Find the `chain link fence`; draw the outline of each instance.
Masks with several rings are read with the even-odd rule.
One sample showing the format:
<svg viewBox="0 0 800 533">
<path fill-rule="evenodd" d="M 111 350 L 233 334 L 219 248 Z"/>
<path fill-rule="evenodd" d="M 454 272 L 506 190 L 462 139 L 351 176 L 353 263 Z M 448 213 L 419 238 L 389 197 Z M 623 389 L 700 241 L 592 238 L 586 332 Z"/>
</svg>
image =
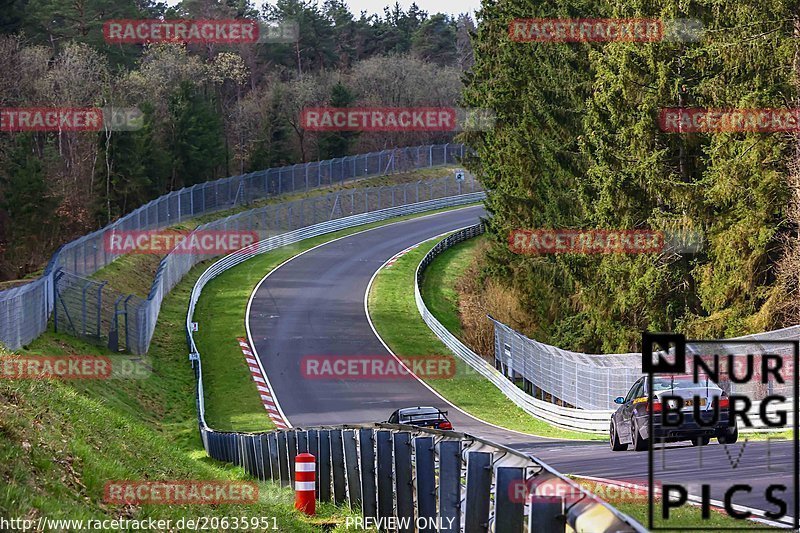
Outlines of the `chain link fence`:
<svg viewBox="0 0 800 533">
<path fill-rule="evenodd" d="M 56 252 L 47 266 L 43 276 L 28 284 L 0 292 L 0 340 L 8 349 L 15 350 L 30 342 L 44 332 L 54 307 L 53 276 L 59 270 L 79 276 L 88 276 L 111 263 L 117 256 L 109 252 L 103 241 L 108 232 L 125 232 L 165 228 L 189 219 L 282 194 L 341 184 L 348 181 L 424 168 L 456 163 L 463 157 L 465 148 L 463 144 L 444 144 L 392 149 L 354 156 L 270 169 L 199 184 L 166 194 L 142 206 L 104 228 L 64 245 Z M 368 198 L 367 202 L 392 204 L 384 197 Z M 306 206 L 310 212 L 303 214 L 313 219 L 322 215 L 310 213 L 321 206 Z M 347 209 L 345 205 L 333 205 L 332 209 Z"/>
<path fill-rule="evenodd" d="M 642 377 L 642 353 L 608 354 L 588 354 L 570 351 L 536 341 L 525 336 L 493 318 L 489 317 L 494 324 L 495 340 L 495 358 L 501 371 L 510 379 L 523 382 L 529 393 L 544 400 L 547 395 L 551 401 L 585 409 L 615 409 L 614 397 L 625 396 L 636 380 Z M 711 354 L 741 356 L 747 353 L 762 354 L 767 353 L 783 355 L 790 362 L 788 347 L 769 341 L 786 340 L 797 340 L 800 336 L 800 325 L 777 330 L 740 337 L 735 340 L 759 340 L 763 341 L 754 352 L 754 345 L 740 345 L 732 341 L 701 345 L 687 342 L 686 349 L 687 354 Z M 746 395 L 755 400 L 761 400 L 764 393 L 755 389 L 756 384 L 727 385 L 727 391 Z"/>
<path fill-rule="evenodd" d="M 54 301 L 53 322 L 55 331 L 69 334 L 93 343 L 107 346 L 112 352 L 129 351 L 133 348 L 131 340 L 140 338 L 141 334 L 137 329 L 140 325 L 139 321 L 128 317 L 136 317 L 139 310 L 145 305 L 146 301 L 133 295 L 120 292 L 110 287 L 107 282 L 94 280 L 75 275 L 59 269 L 54 275 Z"/>
<path fill-rule="evenodd" d="M 482 191 L 482 185 L 471 175 L 467 175 L 464 181 L 457 182 L 453 176 L 393 186 L 352 189 L 321 196 L 266 206 L 237 214 L 199 226 L 194 232 L 210 230 L 235 231 L 256 231 L 262 240 L 274 235 L 280 241 L 282 234 L 321 223 L 366 213 L 382 211 L 398 207 L 424 203 L 455 196 L 471 201 L 480 201 L 479 197 L 469 198 L 470 194 Z M 212 257 L 207 254 L 177 253 L 173 252 L 164 257 L 159 266 L 146 304 L 134 320 L 142 320 L 134 329 L 141 335 L 138 339 L 131 339 L 130 351 L 137 354 L 146 353 L 154 331 L 162 300 L 193 266 Z M 432 209 L 458 204 L 453 202 L 426 207 Z M 317 234 L 340 229 L 333 226 Z M 406 213 L 387 213 L 388 217 Z"/>
</svg>

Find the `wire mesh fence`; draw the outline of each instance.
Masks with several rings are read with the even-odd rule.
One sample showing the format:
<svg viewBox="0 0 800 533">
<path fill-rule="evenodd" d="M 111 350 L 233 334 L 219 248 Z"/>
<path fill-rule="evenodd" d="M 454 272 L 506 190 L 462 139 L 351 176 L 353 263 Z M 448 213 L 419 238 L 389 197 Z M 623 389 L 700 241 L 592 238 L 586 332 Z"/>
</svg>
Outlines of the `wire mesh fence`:
<svg viewBox="0 0 800 533">
<path fill-rule="evenodd" d="M 489 316 L 494 324 L 495 340 L 495 357 L 504 374 L 513 380 L 523 380 L 534 396 L 540 393 L 549 396 L 552 401 L 585 409 L 615 409 L 614 397 L 625 395 L 637 379 L 642 377 L 642 353 L 610 354 L 587 354 L 566 350 L 531 339 Z M 780 354 L 789 357 L 786 347 L 773 341 L 800 338 L 800 325 L 784 329 L 740 337 L 739 340 L 763 340 L 754 352 L 754 345 L 742 345 L 731 339 L 710 345 L 703 345 L 687 342 L 686 349 L 687 353 L 741 356 L 747 353 L 765 353 Z M 727 383 L 727 391 L 747 395 L 755 400 L 760 400 L 765 393 L 756 390 L 757 383 L 733 385 Z"/>
<path fill-rule="evenodd" d="M 46 329 L 49 317 L 54 308 L 53 285 L 55 272 L 59 270 L 80 276 L 88 276 L 111 263 L 117 256 L 105 247 L 104 238 L 109 232 L 128 232 L 165 228 L 192 218 L 242 205 L 264 198 L 376 176 L 456 163 L 463 157 L 465 148 L 461 143 L 400 148 L 323 161 L 280 167 L 195 185 L 162 196 L 144 205 L 106 227 L 62 246 L 54 255 L 46 268 L 43 276 L 26 285 L 0 292 L 0 342 L 10 349 L 15 350 L 35 339 Z M 390 199 L 379 197 L 365 199 L 373 205 L 392 205 Z M 330 208 L 344 210 L 348 207 L 335 205 Z M 309 212 L 305 216 L 316 217 Z"/>
<path fill-rule="evenodd" d="M 120 292 L 110 287 L 107 282 L 93 280 L 59 270 L 54 275 L 54 301 L 53 322 L 55 331 L 69 334 L 96 344 L 107 346 L 112 352 L 131 351 L 131 339 L 138 339 L 142 334 L 135 329 L 142 323 L 134 317 L 147 302 L 133 295 Z"/>
<path fill-rule="evenodd" d="M 270 205 L 240 213 L 199 226 L 194 232 L 214 231 L 256 231 L 261 240 L 273 236 L 325 222 L 388 209 L 433 201 L 454 196 L 466 197 L 470 194 L 482 191 L 482 186 L 473 176 L 467 175 L 464 181 L 456 181 L 453 176 L 392 186 L 352 189 L 322 196 Z M 134 328 L 141 336 L 137 339 L 131 339 L 130 350 L 134 353 L 146 353 L 150 343 L 163 299 L 193 266 L 212 257 L 208 254 L 182 253 L 173 252 L 162 258 L 146 303 L 135 319 L 144 321 Z M 456 205 L 455 201 L 441 206 Z M 329 232 L 342 228 L 330 227 Z"/>
</svg>

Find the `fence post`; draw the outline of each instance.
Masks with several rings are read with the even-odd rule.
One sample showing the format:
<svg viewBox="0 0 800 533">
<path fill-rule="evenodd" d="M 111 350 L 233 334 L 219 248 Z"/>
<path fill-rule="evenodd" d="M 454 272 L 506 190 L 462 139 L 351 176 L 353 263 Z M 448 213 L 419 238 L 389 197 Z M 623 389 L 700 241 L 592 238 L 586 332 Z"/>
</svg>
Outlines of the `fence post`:
<svg viewBox="0 0 800 533">
<path fill-rule="evenodd" d="M 394 433 L 394 455 L 395 477 L 395 485 L 397 504 L 397 516 L 400 521 L 407 521 L 408 527 L 404 528 L 400 526 L 398 530 L 411 533 L 415 530 L 414 521 L 413 490 L 411 455 L 411 438 L 408 432 Z"/>
<path fill-rule="evenodd" d="M 270 479 L 274 479 L 272 471 L 269 444 L 269 439 L 267 434 L 262 434 L 260 437 L 261 443 L 261 447 L 262 477 L 259 479 L 265 480 Z"/>
<path fill-rule="evenodd" d="M 344 453 L 342 430 L 331 430 L 331 459 L 333 474 L 334 504 L 339 505 L 345 502 L 346 497 Z"/>
<path fill-rule="evenodd" d="M 469 452 L 467 463 L 467 478 L 465 510 L 465 533 L 484 533 L 489 531 L 490 494 L 492 478 L 491 453 L 481 452 Z"/>
<path fill-rule="evenodd" d="M 377 518 L 375 451 L 374 435 L 372 429 L 362 429 L 359 431 L 360 451 L 360 467 L 362 491 L 362 513 L 365 518 L 370 517 Z"/>
<path fill-rule="evenodd" d="M 268 436 L 269 450 L 269 454 L 271 477 L 272 481 L 280 481 L 280 471 L 279 452 L 277 434 L 271 432 Z"/>
<path fill-rule="evenodd" d="M 318 479 L 319 487 L 319 500 L 322 502 L 329 502 L 331 499 L 331 461 L 330 430 L 320 430 L 318 434 L 319 436 L 319 454 L 318 458 L 320 475 Z"/>
<path fill-rule="evenodd" d="M 518 467 L 498 467 L 497 474 L 495 496 L 495 530 L 511 533 L 523 533 L 524 527 L 524 514 L 526 497 L 528 493 L 525 489 L 525 469 Z"/>
<path fill-rule="evenodd" d="M 343 434 L 344 443 L 345 463 L 347 478 L 347 487 L 350 507 L 354 508 L 361 505 L 361 487 L 359 475 L 357 449 L 355 437 L 355 432 L 352 430 L 345 430 Z"/>
<path fill-rule="evenodd" d="M 461 493 L 461 449 L 462 445 L 460 441 L 440 441 L 439 446 L 439 514 L 443 524 L 450 524 L 449 528 L 442 531 L 453 531 L 457 532 L 461 530 L 461 513 L 460 509 Z"/>
<path fill-rule="evenodd" d="M 312 429 L 307 431 L 308 453 L 313 454 L 318 460 L 319 456 L 318 451 L 319 447 L 317 430 Z M 315 479 L 318 480 L 320 479 L 320 475 L 319 460 L 315 461 L 315 470 L 316 474 Z M 319 500 L 319 482 L 316 485 L 316 496 Z"/>
<path fill-rule="evenodd" d="M 425 519 L 429 527 L 420 529 L 420 533 L 437 531 L 433 524 L 436 514 L 435 462 L 434 457 L 434 442 L 432 437 L 418 437 L 414 439 L 415 454 L 417 514 L 420 519 Z"/>
<path fill-rule="evenodd" d="M 564 501 L 563 497 L 555 496 L 543 496 L 531 495 L 531 509 L 528 529 L 529 533 L 563 533 L 565 529 Z"/>
<path fill-rule="evenodd" d="M 290 477 L 287 451 L 287 437 L 286 432 L 282 431 L 277 434 L 278 456 L 280 472 L 281 487 L 286 487 L 290 485 Z"/>
<path fill-rule="evenodd" d="M 394 501 L 392 485 L 392 456 L 391 431 L 379 431 L 376 433 L 377 447 L 377 482 L 378 518 L 388 518 L 394 516 Z"/>
<path fill-rule="evenodd" d="M 294 468 L 295 464 L 295 459 L 298 453 L 297 450 L 296 434 L 295 431 L 286 431 L 287 441 L 288 462 L 290 475 L 290 480 L 294 480 L 295 476 L 295 472 Z"/>
</svg>

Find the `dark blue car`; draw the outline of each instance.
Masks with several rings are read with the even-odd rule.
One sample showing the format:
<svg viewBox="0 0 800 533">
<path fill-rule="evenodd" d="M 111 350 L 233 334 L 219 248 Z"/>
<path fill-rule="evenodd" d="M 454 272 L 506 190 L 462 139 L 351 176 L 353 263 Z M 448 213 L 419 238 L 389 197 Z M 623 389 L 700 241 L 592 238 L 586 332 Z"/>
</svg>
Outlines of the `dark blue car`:
<svg viewBox="0 0 800 533">
<path fill-rule="evenodd" d="M 671 442 L 689 440 L 696 446 L 708 444 L 713 436 L 721 443 L 734 443 L 738 438 L 738 427 L 729 419 L 729 400 L 727 394 L 718 386 L 707 378 L 700 377 L 698 381 L 687 375 L 666 376 L 654 376 L 652 383 L 647 377 L 640 378 L 631 388 L 626 397 L 617 397 L 614 402 L 620 405 L 610 419 L 610 446 L 613 451 L 626 450 L 630 444 L 637 451 L 647 450 L 651 442 Z M 678 423 L 678 414 L 668 414 L 667 424 L 662 424 L 662 412 L 665 402 L 674 409 L 679 409 L 683 419 Z M 648 417 L 653 416 L 653 435 L 649 434 Z M 652 387 L 653 404 L 647 401 Z M 696 419 L 697 412 L 702 420 Z"/>
</svg>

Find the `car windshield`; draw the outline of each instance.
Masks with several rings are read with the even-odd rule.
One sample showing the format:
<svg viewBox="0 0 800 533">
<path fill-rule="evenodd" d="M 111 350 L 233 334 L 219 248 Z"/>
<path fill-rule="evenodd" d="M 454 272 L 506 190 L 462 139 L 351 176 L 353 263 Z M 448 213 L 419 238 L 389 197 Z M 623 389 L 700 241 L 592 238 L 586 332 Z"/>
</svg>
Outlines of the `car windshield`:
<svg viewBox="0 0 800 533">
<path fill-rule="evenodd" d="M 700 375 L 696 382 L 692 376 L 688 375 L 682 375 L 678 376 L 660 376 L 653 379 L 653 392 L 676 389 L 682 389 L 708 386 L 716 388 L 716 384 L 705 376 Z"/>
</svg>

